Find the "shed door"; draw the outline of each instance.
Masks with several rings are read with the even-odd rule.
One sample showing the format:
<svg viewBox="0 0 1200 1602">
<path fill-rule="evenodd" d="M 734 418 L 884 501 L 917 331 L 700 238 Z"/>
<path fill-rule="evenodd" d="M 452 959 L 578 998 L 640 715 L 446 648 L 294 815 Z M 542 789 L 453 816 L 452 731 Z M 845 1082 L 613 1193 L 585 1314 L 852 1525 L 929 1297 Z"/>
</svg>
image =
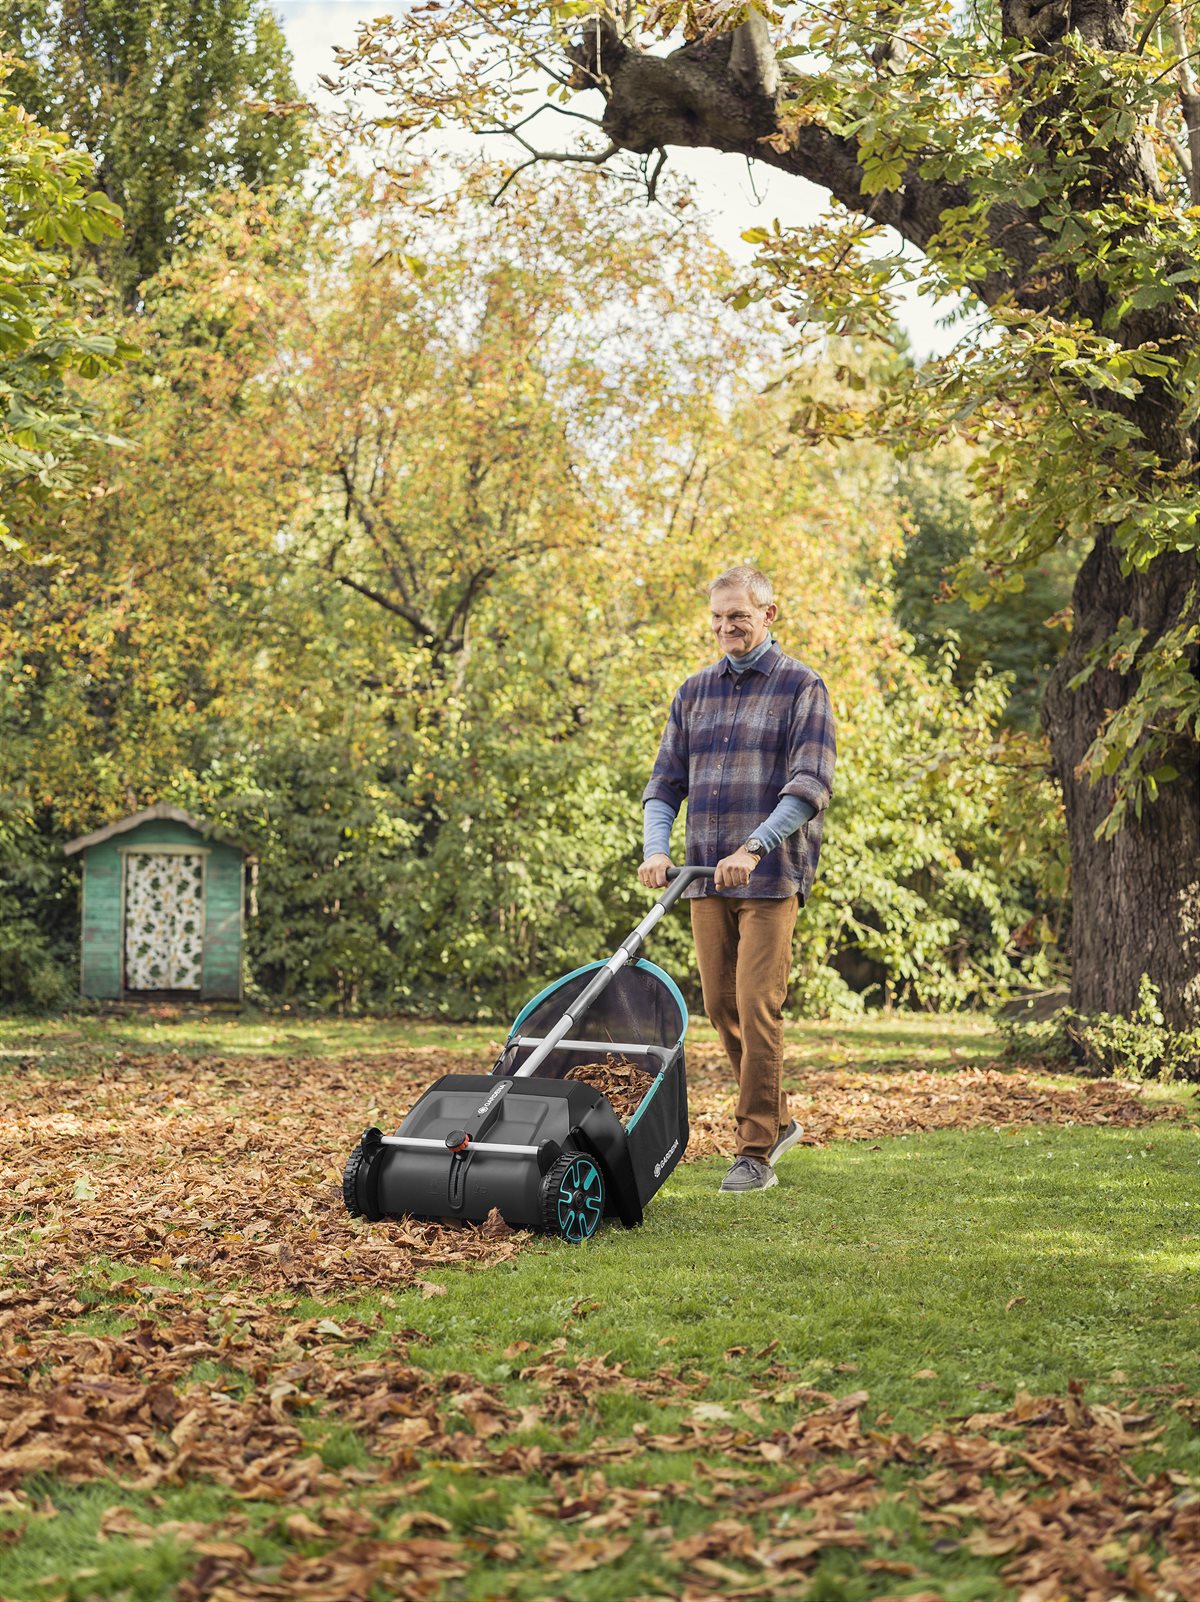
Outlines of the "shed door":
<svg viewBox="0 0 1200 1602">
<path fill-rule="evenodd" d="M 203 858 L 201 854 L 129 852 L 126 858 L 125 901 L 125 989 L 130 990 L 199 990 L 201 986 L 203 919 Z"/>
</svg>

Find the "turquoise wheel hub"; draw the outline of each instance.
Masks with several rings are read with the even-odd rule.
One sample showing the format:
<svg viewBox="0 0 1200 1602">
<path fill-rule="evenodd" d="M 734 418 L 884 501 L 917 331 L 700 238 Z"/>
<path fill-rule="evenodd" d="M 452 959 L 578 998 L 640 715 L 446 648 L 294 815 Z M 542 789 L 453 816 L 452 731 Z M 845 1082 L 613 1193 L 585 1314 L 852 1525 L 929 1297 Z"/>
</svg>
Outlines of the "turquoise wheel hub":
<svg viewBox="0 0 1200 1602">
<path fill-rule="evenodd" d="M 594 1161 L 588 1156 L 577 1156 L 570 1163 L 560 1181 L 556 1204 L 559 1228 L 563 1239 L 577 1243 L 593 1234 L 601 1222 L 603 1210 L 603 1187 L 600 1173 Z"/>
</svg>

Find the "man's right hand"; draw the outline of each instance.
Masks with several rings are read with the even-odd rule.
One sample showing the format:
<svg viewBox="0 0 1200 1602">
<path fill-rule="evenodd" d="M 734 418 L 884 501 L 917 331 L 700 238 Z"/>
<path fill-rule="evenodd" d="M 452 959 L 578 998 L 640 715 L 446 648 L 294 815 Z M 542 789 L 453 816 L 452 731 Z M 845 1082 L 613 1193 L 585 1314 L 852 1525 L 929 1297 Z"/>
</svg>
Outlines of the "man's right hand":
<svg viewBox="0 0 1200 1602">
<path fill-rule="evenodd" d="M 657 853 L 645 859 L 639 868 L 638 875 L 640 883 L 647 888 L 662 889 L 667 885 L 666 871 L 674 865 L 671 858 L 666 853 Z"/>
</svg>

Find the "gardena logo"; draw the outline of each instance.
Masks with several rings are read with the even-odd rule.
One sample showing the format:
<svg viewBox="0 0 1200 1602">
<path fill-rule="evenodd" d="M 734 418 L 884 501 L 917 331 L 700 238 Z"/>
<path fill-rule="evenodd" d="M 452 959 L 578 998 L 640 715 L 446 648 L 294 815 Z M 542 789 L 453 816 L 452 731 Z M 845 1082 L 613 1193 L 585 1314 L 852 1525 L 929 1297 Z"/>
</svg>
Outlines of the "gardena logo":
<svg viewBox="0 0 1200 1602">
<path fill-rule="evenodd" d="M 482 1115 L 488 1111 L 495 1102 L 509 1090 L 510 1084 L 506 1081 L 498 1086 L 477 1109 L 477 1116 Z"/>
<path fill-rule="evenodd" d="M 654 1175 L 657 1179 L 667 1163 L 678 1147 L 679 1142 L 678 1137 L 655 1166 L 653 1170 Z"/>
</svg>

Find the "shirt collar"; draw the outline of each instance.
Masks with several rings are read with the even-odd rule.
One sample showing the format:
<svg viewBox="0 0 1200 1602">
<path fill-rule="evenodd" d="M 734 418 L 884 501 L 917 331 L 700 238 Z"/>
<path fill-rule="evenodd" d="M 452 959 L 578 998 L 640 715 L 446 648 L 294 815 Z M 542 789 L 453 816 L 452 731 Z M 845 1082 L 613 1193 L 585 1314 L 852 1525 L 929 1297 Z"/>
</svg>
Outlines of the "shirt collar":
<svg viewBox="0 0 1200 1602">
<path fill-rule="evenodd" d="M 742 670 L 743 674 L 750 672 L 758 672 L 769 676 L 775 669 L 782 653 L 778 642 L 772 637 L 768 648 L 760 658 Z M 718 665 L 718 671 L 730 677 L 734 677 L 734 670 L 726 654 L 723 653 Z"/>
</svg>

